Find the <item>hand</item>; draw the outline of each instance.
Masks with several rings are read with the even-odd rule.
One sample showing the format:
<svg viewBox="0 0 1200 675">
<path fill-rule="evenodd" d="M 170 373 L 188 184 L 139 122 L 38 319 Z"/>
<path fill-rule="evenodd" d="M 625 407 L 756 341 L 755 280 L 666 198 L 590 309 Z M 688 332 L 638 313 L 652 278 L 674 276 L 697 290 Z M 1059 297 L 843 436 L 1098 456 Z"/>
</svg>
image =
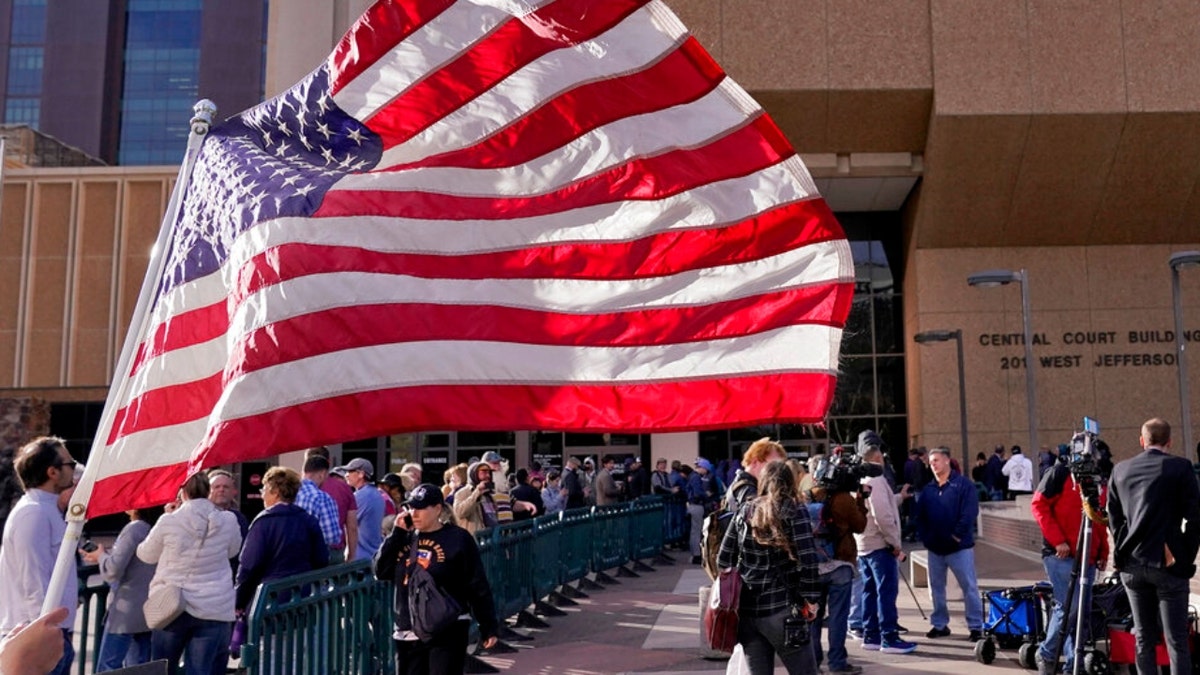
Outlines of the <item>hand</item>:
<svg viewBox="0 0 1200 675">
<path fill-rule="evenodd" d="M 27 625 L 19 626 L 9 633 L 0 645 L 0 673 L 7 675 L 40 675 L 51 671 L 63 657 L 64 641 L 60 625 L 66 618 L 68 614 L 67 608 L 61 607 L 50 611 Z"/>
<path fill-rule="evenodd" d="M 514 500 L 514 510 L 524 511 L 528 511 L 532 517 L 537 515 L 537 508 L 533 503 L 525 501 Z"/>
<path fill-rule="evenodd" d="M 492 636 L 487 638 L 483 641 L 482 646 L 485 649 L 490 649 L 496 645 L 499 639 L 495 636 Z"/>
<path fill-rule="evenodd" d="M 1055 550 L 1055 557 L 1061 559 L 1065 559 L 1070 557 L 1070 547 L 1065 541 L 1056 545 Z"/>
<path fill-rule="evenodd" d="M 893 550 L 893 554 L 898 563 L 903 563 L 906 559 L 906 555 L 904 551 L 898 548 Z"/>
<path fill-rule="evenodd" d="M 1102 572 L 1105 571 L 1107 564 L 1107 559 L 1098 559 L 1095 564 L 1097 570 Z"/>
<path fill-rule="evenodd" d="M 97 564 L 106 551 L 103 545 L 97 544 L 95 549 L 89 552 L 80 549 L 81 558 L 88 564 Z"/>
<path fill-rule="evenodd" d="M 907 499 L 911 496 L 910 492 L 910 488 L 911 488 L 910 484 L 904 484 L 901 489 L 899 493 L 902 499 Z"/>
<path fill-rule="evenodd" d="M 1174 565 L 1176 561 L 1174 556 L 1168 546 L 1164 544 L 1164 567 L 1170 567 Z"/>
</svg>

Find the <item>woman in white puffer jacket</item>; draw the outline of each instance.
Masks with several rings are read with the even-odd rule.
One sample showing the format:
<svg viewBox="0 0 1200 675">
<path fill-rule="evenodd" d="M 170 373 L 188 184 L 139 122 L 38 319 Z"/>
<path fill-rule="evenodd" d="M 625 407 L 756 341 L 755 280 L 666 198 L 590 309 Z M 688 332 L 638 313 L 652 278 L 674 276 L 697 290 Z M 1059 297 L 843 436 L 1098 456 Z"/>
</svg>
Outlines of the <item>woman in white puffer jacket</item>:
<svg viewBox="0 0 1200 675">
<path fill-rule="evenodd" d="M 161 517 L 137 550 L 139 560 L 158 565 L 150 586 L 150 593 L 164 584 L 182 588 L 184 613 L 163 629 L 153 631 L 151 645 L 152 659 L 168 659 L 173 674 L 181 656 L 184 656 L 184 675 L 217 675 L 225 672 L 234 614 L 234 594 L 229 559 L 238 555 L 243 538 L 235 517 L 231 512 L 219 510 L 209 499 L 210 485 L 206 475 L 198 473 L 187 480 L 181 491 L 182 505 Z"/>
</svg>

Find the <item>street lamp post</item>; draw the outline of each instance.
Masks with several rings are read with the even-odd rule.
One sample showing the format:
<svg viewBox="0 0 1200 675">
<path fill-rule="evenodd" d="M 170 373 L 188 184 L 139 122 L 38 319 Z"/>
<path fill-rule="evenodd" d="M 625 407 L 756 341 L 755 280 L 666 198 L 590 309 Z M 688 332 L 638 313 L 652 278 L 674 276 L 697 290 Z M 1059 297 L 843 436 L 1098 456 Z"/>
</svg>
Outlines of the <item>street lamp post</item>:
<svg viewBox="0 0 1200 675">
<path fill-rule="evenodd" d="M 915 335 L 914 340 L 920 344 L 948 341 L 952 339 L 956 341 L 957 349 L 958 378 L 960 413 L 960 425 L 962 456 L 963 460 L 962 469 L 965 476 L 969 470 L 969 462 L 965 384 L 963 346 L 961 329 L 951 330 L 939 330 L 925 331 Z"/>
<path fill-rule="evenodd" d="M 1005 270 L 989 270 L 970 275 L 967 280 L 970 286 L 984 288 L 1001 286 L 1015 282 L 1020 283 L 1023 324 L 1025 359 L 1027 410 L 1030 440 L 1030 451 L 1035 459 L 1040 451 L 1038 437 L 1036 407 L 1036 394 L 1033 371 L 1034 362 L 1033 358 L 1029 295 L 1028 290 L 1028 276 L 1025 268 L 1017 271 Z M 1040 462 L 1032 462 L 1034 471 L 1034 485 L 1040 481 Z"/>
<path fill-rule="evenodd" d="M 1179 272 L 1182 268 L 1200 266 L 1200 251 L 1192 251 L 1175 252 L 1168 258 L 1172 274 L 1173 309 L 1177 355 L 1177 366 L 1181 412 L 1181 423 L 1183 431 L 1184 455 L 1190 461 L 1195 461 L 1190 414 L 1190 403 L 1189 380 L 1186 359 L 1186 344 L 1184 332 Z"/>
</svg>

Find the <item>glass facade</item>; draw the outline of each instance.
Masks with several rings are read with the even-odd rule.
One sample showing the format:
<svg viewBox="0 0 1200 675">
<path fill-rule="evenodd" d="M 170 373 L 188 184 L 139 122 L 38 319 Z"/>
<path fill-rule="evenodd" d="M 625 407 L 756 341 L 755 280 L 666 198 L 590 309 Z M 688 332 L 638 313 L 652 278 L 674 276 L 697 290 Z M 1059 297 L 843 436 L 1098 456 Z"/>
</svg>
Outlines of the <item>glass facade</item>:
<svg viewBox="0 0 1200 675">
<path fill-rule="evenodd" d="M 199 82 L 200 40 L 202 4 L 200 0 L 131 0 L 128 4 L 120 134 L 121 140 L 118 158 L 120 164 L 173 164 L 180 162 L 185 149 L 192 106 L 198 98 Z"/>
<path fill-rule="evenodd" d="M 11 42 L 9 53 L 4 121 L 9 124 L 26 124 L 35 128 L 39 125 L 45 48 L 47 0 L 13 0 Z"/>
</svg>

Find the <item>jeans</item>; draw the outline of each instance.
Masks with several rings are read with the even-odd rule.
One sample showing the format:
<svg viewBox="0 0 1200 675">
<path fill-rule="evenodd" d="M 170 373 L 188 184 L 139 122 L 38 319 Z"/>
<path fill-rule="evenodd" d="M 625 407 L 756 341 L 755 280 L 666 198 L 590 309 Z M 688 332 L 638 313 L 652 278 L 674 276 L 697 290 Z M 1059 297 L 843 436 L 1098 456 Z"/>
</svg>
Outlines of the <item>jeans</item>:
<svg viewBox="0 0 1200 675">
<path fill-rule="evenodd" d="M 862 601 L 863 587 L 863 575 L 855 573 L 851 586 L 847 624 L 849 629 L 861 632 L 863 621 L 863 605 Z"/>
<path fill-rule="evenodd" d="M 152 660 L 165 659 L 169 661 L 169 673 L 177 674 L 179 658 L 183 657 L 183 675 L 223 675 L 227 666 L 232 623 L 198 619 L 185 612 L 166 627 L 152 632 L 151 645 Z"/>
<path fill-rule="evenodd" d="M 405 641 L 395 640 L 396 660 L 395 669 L 396 675 L 438 675 L 442 673 L 463 673 L 467 653 L 469 621 L 461 620 L 433 637 L 428 643 L 417 640 Z"/>
<path fill-rule="evenodd" d="M 1052 555 L 1043 557 L 1043 563 L 1048 579 L 1052 585 L 1054 604 L 1047 627 L 1046 638 L 1039 648 L 1039 655 L 1047 661 L 1053 658 L 1060 627 L 1065 633 L 1062 654 L 1065 658 L 1066 672 L 1071 672 L 1074 658 L 1074 626 L 1078 608 L 1078 593 L 1073 597 L 1067 598 L 1073 566 L 1077 563 L 1075 558 L 1060 559 Z M 1089 564 L 1086 573 L 1085 587 L 1089 590 L 1094 579 L 1096 568 Z M 1089 618 L 1083 621 L 1086 640 L 1090 626 Z M 1069 608 L 1064 628 L 1064 605 Z M 1089 597 L 1087 606 L 1091 607 Z"/>
<path fill-rule="evenodd" d="M 691 530 L 689 534 L 689 547 L 692 556 L 701 556 L 701 540 L 705 510 L 703 506 L 698 504 L 689 503 L 685 507 L 690 518 Z"/>
<path fill-rule="evenodd" d="M 899 569 L 895 557 L 886 549 L 880 549 L 858 558 L 859 571 L 863 578 L 863 635 L 864 643 L 875 644 L 896 641 L 898 637 L 898 613 L 896 603 L 898 592 Z"/>
<path fill-rule="evenodd" d="M 1183 675 L 1192 673 L 1188 639 L 1189 580 L 1172 575 L 1161 569 L 1130 564 L 1121 570 L 1120 577 L 1130 601 L 1134 624 L 1138 675 L 1157 675 L 1156 654 L 1157 638 L 1161 628 L 1170 660 L 1170 675 Z"/>
<path fill-rule="evenodd" d="M 64 649 L 63 656 L 53 670 L 49 671 L 48 675 L 69 675 L 75 654 L 73 645 L 71 632 L 63 628 L 62 632 L 64 640 Z"/>
<path fill-rule="evenodd" d="M 817 671 L 817 665 L 811 643 L 800 647 L 784 647 L 784 619 L 790 615 L 790 610 L 784 609 L 777 613 L 766 617 L 740 617 L 738 624 L 738 641 L 742 646 L 752 675 L 773 675 L 775 657 L 777 654 L 790 675 L 814 675 Z"/>
<path fill-rule="evenodd" d="M 933 627 L 941 629 L 948 626 L 950 617 L 946 596 L 947 568 L 953 573 L 964 595 L 966 620 L 969 630 L 978 631 L 983 630 L 982 602 L 977 585 L 973 548 L 968 548 L 946 555 L 928 553 L 928 569 L 929 585 L 933 606 L 930 621 Z"/>
<path fill-rule="evenodd" d="M 98 657 L 97 673 L 148 663 L 151 657 L 151 632 L 132 634 L 105 632 L 102 639 Z"/>
<path fill-rule="evenodd" d="M 818 613 L 818 619 L 812 623 L 812 643 L 815 659 L 818 665 L 822 662 L 821 631 L 824 626 L 828 626 L 829 649 L 828 653 L 830 669 L 840 669 L 847 665 L 847 652 L 845 644 L 847 634 L 850 597 L 853 580 L 858 576 L 850 565 L 840 565 L 830 572 L 819 577 L 822 588 L 822 606 Z"/>
</svg>

